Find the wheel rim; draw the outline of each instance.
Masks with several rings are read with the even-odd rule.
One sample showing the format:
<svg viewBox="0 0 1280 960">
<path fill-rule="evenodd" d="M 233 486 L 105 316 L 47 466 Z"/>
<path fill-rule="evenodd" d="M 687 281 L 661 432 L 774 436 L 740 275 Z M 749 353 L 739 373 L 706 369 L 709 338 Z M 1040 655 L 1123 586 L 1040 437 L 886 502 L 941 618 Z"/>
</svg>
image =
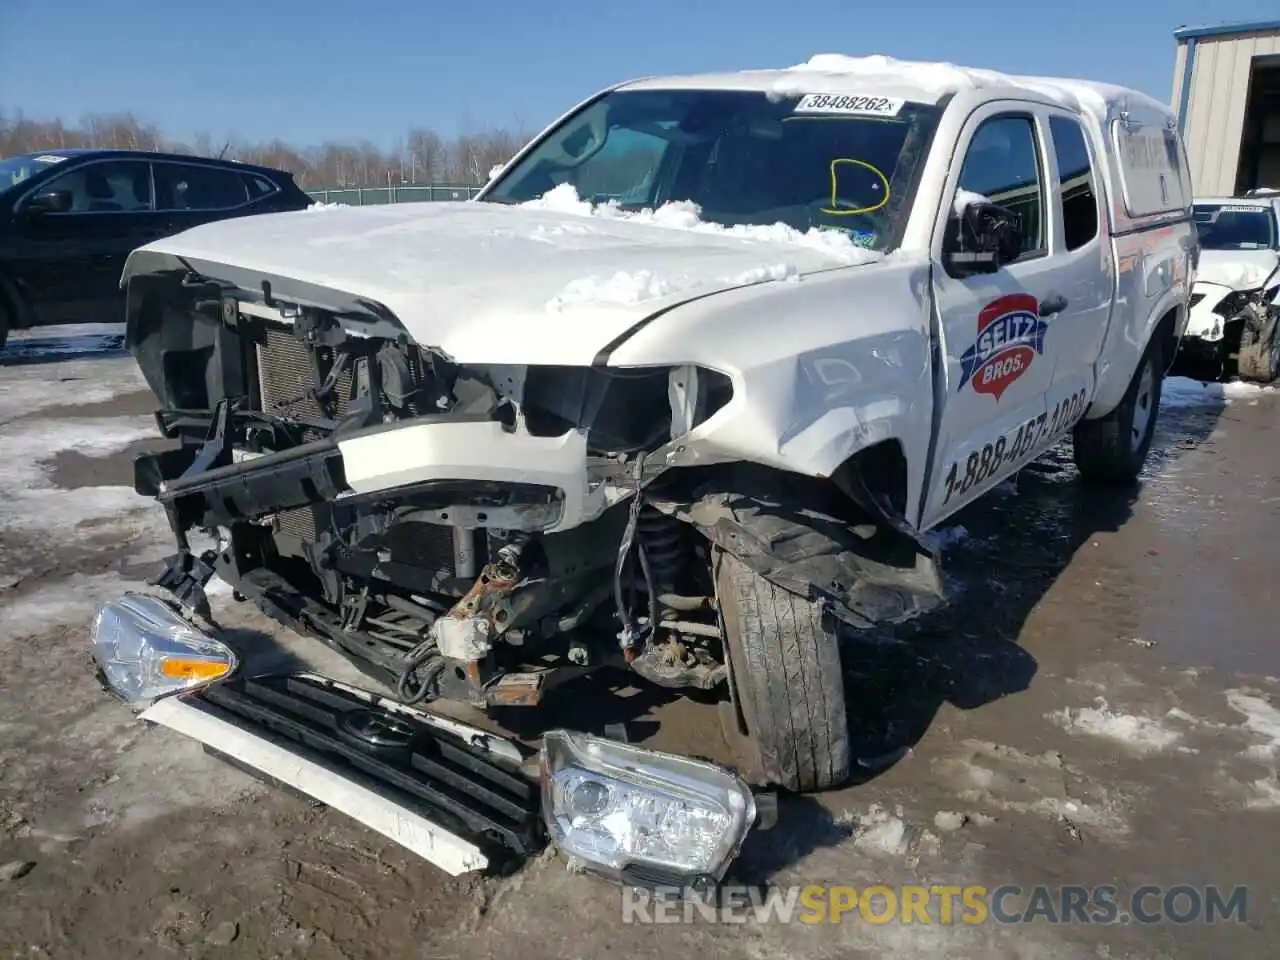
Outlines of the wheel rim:
<svg viewBox="0 0 1280 960">
<path fill-rule="evenodd" d="M 1142 447 L 1154 413 L 1155 374 L 1153 364 L 1148 361 L 1144 365 L 1136 394 L 1131 429 L 1131 450 L 1136 451 Z"/>
</svg>

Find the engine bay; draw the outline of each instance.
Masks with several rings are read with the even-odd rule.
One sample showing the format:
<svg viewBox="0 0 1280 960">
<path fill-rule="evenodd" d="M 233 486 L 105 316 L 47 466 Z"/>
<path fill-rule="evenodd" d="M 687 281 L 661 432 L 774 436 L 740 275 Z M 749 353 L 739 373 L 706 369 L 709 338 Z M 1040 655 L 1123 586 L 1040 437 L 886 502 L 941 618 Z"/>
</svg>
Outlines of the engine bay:
<svg viewBox="0 0 1280 960">
<path fill-rule="evenodd" d="M 483 706 L 535 706 L 548 687 L 609 663 L 628 665 L 667 685 L 711 689 L 724 678 L 709 586 L 690 559 L 708 546 L 687 524 L 640 503 L 635 493 L 655 480 L 642 474 L 645 457 L 727 402 L 731 391 L 723 375 L 694 376 L 696 395 L 673 392 L 673 369 L 522 367 L 461 368 L 438 352 L 398 337 L 360 335 L 330 311 L 261 298 L 242 299 L 197 278 L 169 279 L 166 296 L 152 297 L 131 317 L 129 345 L 162 405 L 155 415 L 160 431 L 175 447 L 136 459 L 135 489 L 164 503 L 179 546 L 160 583 L 196 604 L 214 571 L 279 619 L 321 637 L 382 675 L 408 704 L 439 695 Z M 351 481 L 353 439 L 378 437 L 409 445 L 405 426 L 486 426 L 494 436 L 583 439 L 591 510 L 580 524 L 567 522 L 565 490 L 518 469 L 491 480 L 437 478 L 366 491 Z M 217 549 L 197 556 L 187 535 L 196 530 L 216 535 Z"/>
</svg>

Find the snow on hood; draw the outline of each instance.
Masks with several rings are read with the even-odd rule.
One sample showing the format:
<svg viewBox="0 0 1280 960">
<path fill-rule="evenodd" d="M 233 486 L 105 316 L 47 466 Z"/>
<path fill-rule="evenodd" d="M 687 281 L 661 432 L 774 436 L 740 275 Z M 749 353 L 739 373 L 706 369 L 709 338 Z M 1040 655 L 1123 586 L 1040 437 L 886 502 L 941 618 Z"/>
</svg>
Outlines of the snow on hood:
<svg viewBox="0 0 1280 960">
<path fill-rule="evenodd" d="M 1195 276 L 1195 281 L 1212 283 L 1227 287 L 1233 290 L 1250 290 L 1260 288 L 1280 261 L 1280 255 L 1276 250 L 1264 250 L 1239 251 L 1217 250 L 1202 250 L 1198 267 Z M 1274 284 L 1280 281 L 1280 273 L 1270 281 Z"/>
<path fill-rule="evenodd" d="M 598 350 L 656 311 L 686 298 L 754 283 L 797 282 L 812 272 L 880 260 L 883 255 L 859 247 L 841 232 L 812 230 L 804 234 L 784 225 L 727 227 L 701 221 L 693 204 L 676 204 L 636 213 L 581 202 L 571 187 L 560 187 L 523 206 L 471 201 L 341 207 L 239 218 L 205 224 L 139 249 L 201 262 L 214 277 L 219 264 L 331 288 L 379 302 L 393 312 L 417 342 L 440 348 L 460 363 L 589 363 Z"/>
</svg>

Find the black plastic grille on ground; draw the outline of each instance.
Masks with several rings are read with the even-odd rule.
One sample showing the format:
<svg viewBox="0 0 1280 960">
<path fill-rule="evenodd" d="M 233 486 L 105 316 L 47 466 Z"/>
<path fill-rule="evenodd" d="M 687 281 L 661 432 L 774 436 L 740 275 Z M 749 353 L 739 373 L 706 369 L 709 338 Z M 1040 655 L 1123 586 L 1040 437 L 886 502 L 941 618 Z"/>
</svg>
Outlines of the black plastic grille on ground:
<svg viewBox="0 0 1280 960">
<path fill-rule="evenodd" d="M 340 687 L 295 676 L 273 676 L 225 681 L 205 689 L 198 698 L 215 716 L 262 734 L 265 727 L 273 741 L 314 760 L 321 754 L 329 766 L 481 846 L 492 857 L 503 849 L 519 856 L 537 852 L 545 843 L 539 811 L 540 786 L 530 778 L 494 761 L 481 747 L 400 714 L 382 711 Z M 381 734 L 367 723 L 372 719 L 392 722 Z"/>
</svg>

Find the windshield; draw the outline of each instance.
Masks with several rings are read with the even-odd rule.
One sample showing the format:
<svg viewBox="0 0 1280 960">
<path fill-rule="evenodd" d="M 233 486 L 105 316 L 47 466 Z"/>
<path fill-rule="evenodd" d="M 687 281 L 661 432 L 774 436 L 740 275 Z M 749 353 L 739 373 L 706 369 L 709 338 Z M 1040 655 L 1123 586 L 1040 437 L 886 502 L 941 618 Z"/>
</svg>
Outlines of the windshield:
<svg viewBox="0 0 1280 960">
<path fill-rule="evenodd" d="M 770 225 L 780 222 L 803 232 L 815 227 L 844 231 L 861 246 L 884 251 L 897 245 L 940 109 L 935 106 L 877 97 L 809 96 L 771 101 L 764 92 L 704 90 L 615 91 L 593 102 L 561 124 L 482 198 L 490 202 L 519 203 L 535 199 L 561 184 L 571 184 L 582 201 L 614 203 L 624 210 L 652 209 L 673 201 L 691 201 L 700 208 L 700 219 L 725 225 Z"/>
<path fill-rule="evenodd" d="M 1211 250 L 1232 250 L 1237 251 L 1271 249 L 1278 249 L 1276 220 L 1271 205 L 1195 204 L 1193 210 L 1201 248 Z"/>
<path fill-rule="evenodd" d="M 20 183 L 34 175 L 66 159 L 64 156 L 52 154 L 26 154 L 0 159 L 0 191 L 6 190 Z"/>
</svg>

